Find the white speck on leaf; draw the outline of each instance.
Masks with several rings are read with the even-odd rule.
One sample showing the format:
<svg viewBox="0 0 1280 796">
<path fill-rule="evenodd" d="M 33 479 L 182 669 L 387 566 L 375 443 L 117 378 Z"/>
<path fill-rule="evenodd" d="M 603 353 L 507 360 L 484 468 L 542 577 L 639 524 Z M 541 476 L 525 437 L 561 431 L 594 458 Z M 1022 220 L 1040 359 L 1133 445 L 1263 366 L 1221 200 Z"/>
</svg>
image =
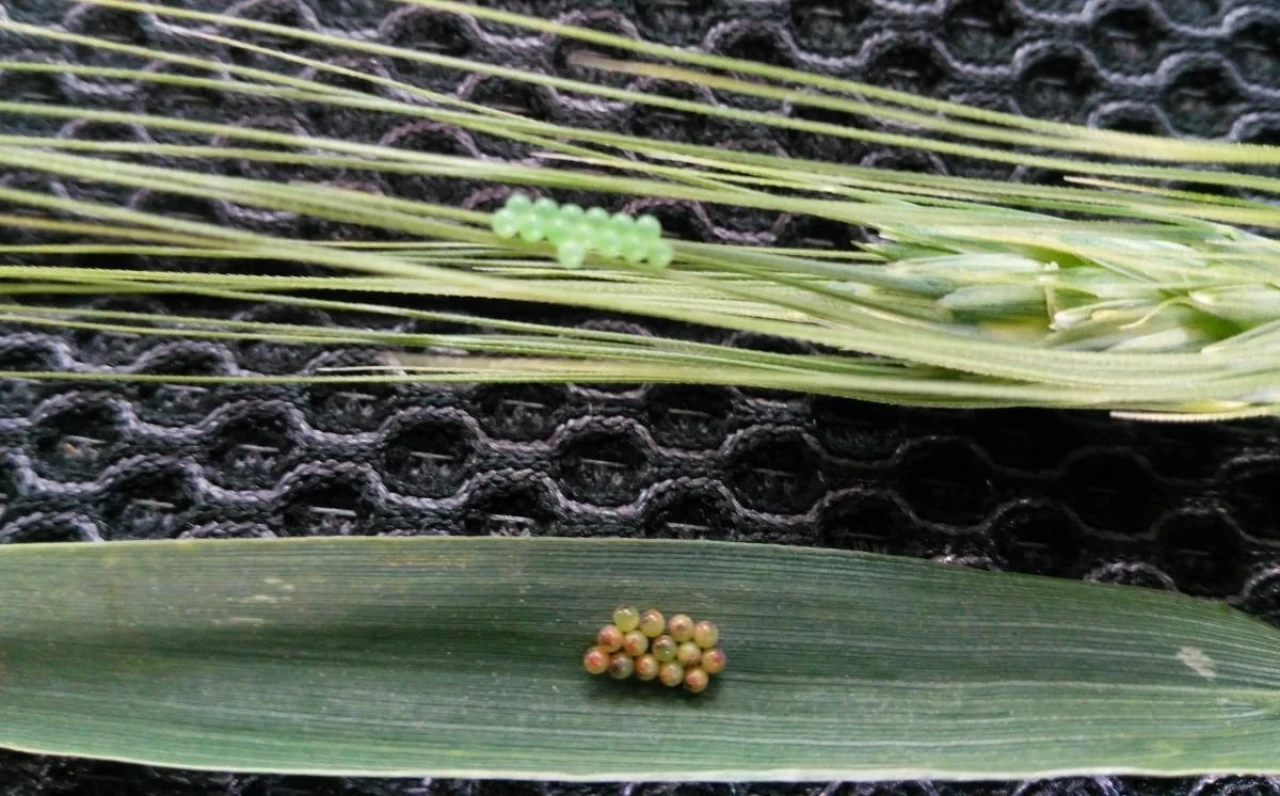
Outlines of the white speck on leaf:
<svg viewBox="0 0 1280 796">
<path fill-rule="evenodd" d="M 227 618 L 226 623 L 232 625 L 245 625 L 258 626 L 266 624 L 266 620 L 259 617 L 233 616 Z"/>
<path fill-rule="evenodd" d="M 1214 660 L 1201 650 L 1194 647 L 1184 646 L 1179 649 L 1176 658 L 1197 674 L 1207 679 L 1211 679 L 1216 677 Z"/>
</svg>

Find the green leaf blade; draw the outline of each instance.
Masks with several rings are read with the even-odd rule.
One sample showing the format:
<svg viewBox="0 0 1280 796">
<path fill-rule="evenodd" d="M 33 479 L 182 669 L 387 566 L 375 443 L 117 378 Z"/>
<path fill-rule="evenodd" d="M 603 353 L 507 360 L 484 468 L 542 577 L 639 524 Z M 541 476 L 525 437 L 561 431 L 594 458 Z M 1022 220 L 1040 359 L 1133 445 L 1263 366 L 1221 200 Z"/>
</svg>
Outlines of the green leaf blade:
<svg viewBox="0 0 1280 796">
<path fill-rule="evenodd" d="M 973 571 L 912 560 L 762 545 L 608 540 L 377 538 L 20 546 L 0 551 L 0 745 L 24 750 L 199 768 L 316 773 L 570 779 L 753 780 L 1010 777 L 1098 773 L 1280 772 L 1274 740 L 1280 728 L 1280 633 L 1223 605 L 1152 591 Z M 580 669 L 581 653 L 619 600 L 712 618 L 720 624 L 730 666 L 707 693 L 695 697 L 648 684 L 592 678 Z"/>
</svg>

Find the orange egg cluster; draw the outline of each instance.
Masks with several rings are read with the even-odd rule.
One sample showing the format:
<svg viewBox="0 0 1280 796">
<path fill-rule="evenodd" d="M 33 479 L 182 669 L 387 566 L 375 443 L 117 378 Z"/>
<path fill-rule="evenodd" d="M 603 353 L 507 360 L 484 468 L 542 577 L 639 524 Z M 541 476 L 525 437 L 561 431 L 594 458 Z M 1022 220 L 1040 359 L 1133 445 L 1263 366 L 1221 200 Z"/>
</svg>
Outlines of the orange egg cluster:
<svg viewBox="0 0 1280 796">
<path fill-rule="evenodd" d="M 657 680 L 668 687 L 682 686 L 691 693 L 700 693 L 708 687 L 711 675 L 722 673 L 726 663 L 725 653 L 718 647 L 719 631 L 714 623 L 704 620 L 696 622 L 686 614 L 675 614 L 668 621 L 659 610 L 651 608 L 642 613 L 633 607 L 624 605 L 614 611 L 613 622 L 602 627 L 597 635 L 595 644 L 584 654 L 583 663 L 585 670 L 594 675 L 608 674 L 619 681 L 634 676 L 643 681 Z"/>
</svg>

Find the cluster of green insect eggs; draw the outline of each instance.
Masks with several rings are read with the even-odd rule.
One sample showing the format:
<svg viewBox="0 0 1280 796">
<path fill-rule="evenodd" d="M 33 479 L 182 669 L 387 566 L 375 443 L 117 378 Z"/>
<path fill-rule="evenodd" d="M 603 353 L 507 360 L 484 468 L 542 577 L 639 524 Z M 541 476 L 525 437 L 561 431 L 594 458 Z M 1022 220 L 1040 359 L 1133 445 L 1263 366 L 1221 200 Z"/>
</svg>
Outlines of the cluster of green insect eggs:
<svg viewBox="0 0 1280 796">
<path fill-rule="evenodd" d="M 492 215 L 491 228 L 498 237 L 505 239 L 519 238 L 530 243 L 546 241 L 555 246 L 559 263 L 570 268 L 580 268 L 589 252 L 609 259 L 622 260 L 633 265 L 645 263 L 655 268 L 664 268 L 671 263 L 674 253 L 671 244 L 662 238 L 661 224 L 654 216 L 646 214 L 636 218 L 624 213 L 609 214 L 604 208 L 594 207 L 585 210 L 576 204 L 560 205 L 550 198 L 543 197 L 535 201 L 525 194 L 516 193 L 509 198 L 504 207 Z"/>
<path fill-rule="evenodd" d="M 584 668 L 593 675 L 608 674 L 619 681 L 634 676 L 643 681 L 657 680 L 669 688 L 681 686 L 693 693 L 700 693 L 708 687 L 711 676 L 723 672 L 726 662 L 725 653 L 718 647 L 719 631 L 715 623 L 704 620 L 696 622 L 686 614 L 678 614 L 666 619 L 660 611 L 652 608 L 642 612 L 631 606 L 621 606 L 614 611 L 613 622 L 602 627 L 597 635 L 596 642 L 584 655 Z"/>
</svg>

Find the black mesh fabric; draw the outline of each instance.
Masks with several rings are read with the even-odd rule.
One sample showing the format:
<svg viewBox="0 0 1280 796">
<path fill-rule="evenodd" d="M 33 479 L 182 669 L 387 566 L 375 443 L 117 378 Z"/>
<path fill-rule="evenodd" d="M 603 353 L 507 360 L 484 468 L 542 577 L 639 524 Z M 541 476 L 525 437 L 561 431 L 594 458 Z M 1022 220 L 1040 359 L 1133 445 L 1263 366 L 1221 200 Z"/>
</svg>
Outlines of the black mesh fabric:
<svg viewBox="0 0 1280 796">
<path fill-rule="evenodd" d="M 1280 619 L 1280 426 L 1270 422 L 1183 426 L 1146 426 L 1088 413 L 911 411 L 823 398 L 709 388 L 440 387 L 192 387 L 36 384 L 0 383 L 0 542 L 335 534 L 541 534 L 770 541 L 940 558 L 971 566 L 1140 585 L 1228 599 L 1254 615 Z M 503 0 L 502 6 L 719 53 L 754 58 L 1034 115 L 1122 129 L 1258 141 L 1280 141 L 1280 13 L 1273 0 L 547 0 Z M 1277 794 L 1280 782 L 1268 779 L 1145 780 L 1112 778 L 961 785 L 921 782 L 838 786 L 592 786 L 274 777 L 164 771 L 134 766 L 0 754 L 0 793 L 10 796 L 401 794 L 524 796 L 1110 796 Z M 816 157 L 962 174 L 1005 175 L 1000 167 L 698 120 L 641 107 L 593 102 L 494 80 L 479 80 L 390 59 L 355 58 L 304 46 L 304 52 L 544 118 L 652 135 Z M 420 122 L 132 83 L 0 72 L 0 97 L 170 114 L 475 156 L 528 156 L 500 143 Z M 574 74 L 567 42 L 374 0 L 188 0 L 191 6 L 552 72 Z M 159 373 L 283 373 L 373 359 L 377 351 L 184 341 L 0 326 L 0 368 L 124 368 Z M 794 245 L 847 245 L 848 230 L 789 216 L 737 213 L 682 203 L 655 203 L 666 228 L 684 237 Z M 222 204 L 185 201 L 0 171 L 0 184 L 40 186 L 300 237 L 368 236 L 362 231 Z M 46 0 L 0 0 L 0 16 L 160 47 L 176 42 L 161 20 Z M 501 199 L 488 185 L 321 173 L 310 176 L 395 194 L 490 209 Z M 121 298 L 96 305 L 316 323 L 391 323 L 264 307 Z M 0 130 L 193 141 L 172 132 L 0 117 Z M 0 37 L 3 55 L 120 65 L 101 51 Z M 559 321 L 668 332 L 645 321 L 560 313 Z M 256 57 L 209 45 L 206 55 L 278 69 Z M 692 332 L 745 346 L 786 347 L 787 342 Z M 269 175 L 267 166 L 228 162 L 227 173 Z M 116 264 L 141 268 L 175 265 L 142 257 L 120 257 Z M 1018 180 L 1052 176 L 1015 170 Z"/>
</svg>

